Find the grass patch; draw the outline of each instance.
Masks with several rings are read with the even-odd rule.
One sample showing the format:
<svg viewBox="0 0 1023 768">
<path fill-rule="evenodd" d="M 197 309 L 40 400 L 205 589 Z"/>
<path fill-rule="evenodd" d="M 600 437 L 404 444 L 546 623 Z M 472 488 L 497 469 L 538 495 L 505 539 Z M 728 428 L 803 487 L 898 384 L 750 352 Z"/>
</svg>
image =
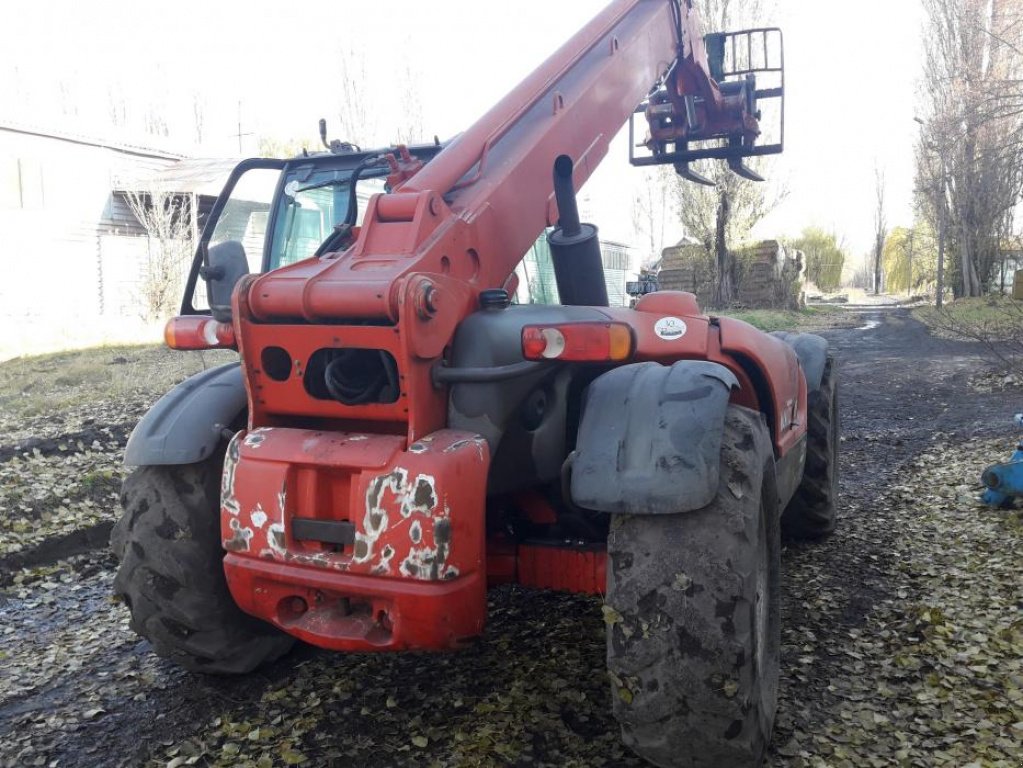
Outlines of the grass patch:
<svg viewBox="0 0 1023 768">
<path fill-rule="evenodd" d="M 1002 296 L 958 299 L 939 310 L 933 307 L 919 307 L 913 310 L 913 316 L 926 325 L 933 335 L 944 338 L 978 342 L 998 372 L 1023 378 L 1023 302 L 1018 302 Z"/>
<path fill-rule="evenodd" d="M 826 305 L 814 305 L 797 311 L 789 310 L 756 309 L 746 310 L 731 310 L 713 313 L 744 321 L 763 331 L 769 332 L 784 330 L 813 330 L 845 325 L 854 317 L 840 306 Z"/>
<path fill-rule="evenodd" d="M 90 403 L 128 398 L 150 400 L 162 394 L 189 375 L 236 358 L 236 354 L 229 351 L 177 352 L 158 345 L 135 345 L 131 346 L 108 346 L 13 359 L 0 364 L 0 408 L 13 419 L 60 413 Z"/>
<path fill-rule="evenodd" d="M 971 298 L 962 298 L 946 305 L 940 310 L 932 306 L 921 306 L 912 310 L 912 315 L 939 336 L 977 340 L 979 335 L 993 341 L 1015 339 L 1023 328 L 1023 304 L 1002 296 L 986 296 Z"/>
</svg>

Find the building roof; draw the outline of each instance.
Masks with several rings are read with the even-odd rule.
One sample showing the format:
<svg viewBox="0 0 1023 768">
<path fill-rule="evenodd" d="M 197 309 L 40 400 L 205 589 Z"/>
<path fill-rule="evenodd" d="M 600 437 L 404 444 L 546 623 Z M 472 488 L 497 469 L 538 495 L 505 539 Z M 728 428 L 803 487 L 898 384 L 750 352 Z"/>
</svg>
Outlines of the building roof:
<svg viewBox="0 0 1023 768">
<path fill-rule="evenodd" d="M 183 155 L 156 148 L 139 145 L 122 141 L 102 139 L 76 133 L 50 129 L 5 120 L 0 123 L 0 131 L 10 132 L 53 139 L 70 143 L 107 149 L 126 154 L 152 158 L 173 160 L 180 159 Z"/>
<path fill-rule="evenodd" d="M 171 189 L 177 192 L 213 196 L 219 195 L 230 174 L 238 164 L 238 159 L 210 158 L 189 158 L 180 161 L 156 172 L 151 180 L 161 188 Z"/>
<path fill-rule="evenodd" d="M 173 164 L 132 181 L 121 182 L 125 189 L 132 187 L 138 190 L 158 189 L 181 194 L 192 194 L 215 197 L 220 194 L 229 176 L 240 161 L 236 159 L 208 158 L 191 158 L 180 160 Z"/>
</svg>

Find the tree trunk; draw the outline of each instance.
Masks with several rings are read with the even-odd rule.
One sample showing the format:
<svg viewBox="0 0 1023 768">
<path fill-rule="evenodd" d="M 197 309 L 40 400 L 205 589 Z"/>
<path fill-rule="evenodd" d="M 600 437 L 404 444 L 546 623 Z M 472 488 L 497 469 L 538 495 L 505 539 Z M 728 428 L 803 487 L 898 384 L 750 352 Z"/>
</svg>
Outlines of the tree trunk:
<svg viewBox="0 0 1023 768">
<path fill-rule="evenodd" d="M 874 294 L 877 295 L 881 292 L 882 277 L 881 270 L 882 263 L 883 241 L 879 240 L 875 243 L 874 266 Z"/>
<path fill-rule="evenodd" d="M 969 237 L 963 237 L 960 253 L 960 264 L 962 272 L 963 291 L 963 295 L 967 297 L 976 297 L 982 295 L 981 284 L 976 267 L 974 254 L 971 245 Z"/>
<path fill-rule="evenodd" d="M 715 240 L 714 244 L 717 267 L 717 288 L 715 300 L 718 308 L 724 308 L 730 305 L 735 299 L 735 289 L 733 277 L 734 269 L 734 260 L 728 249 L 726 234 L 731 211 L 731 203 L 728 192 L 723 187 L 720 193 L 716 219 Z"/>
</svg>

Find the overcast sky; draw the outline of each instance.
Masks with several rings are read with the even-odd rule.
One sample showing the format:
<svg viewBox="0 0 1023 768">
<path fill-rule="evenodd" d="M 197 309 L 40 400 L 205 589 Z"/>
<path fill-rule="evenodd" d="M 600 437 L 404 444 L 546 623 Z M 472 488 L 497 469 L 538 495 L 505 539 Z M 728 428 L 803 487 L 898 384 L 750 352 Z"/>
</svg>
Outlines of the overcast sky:
<svg viewBox="0 0 1023 768">
<path fill-rule="evenodd" d="M 603 0 L 517 0 L 505 3 L 458 0 L 284 4 L 277 2 L 166 2 L 162 3 L 54 1 L 5 8 L 5 23 L 0 30 L 0 103 L 18 105 L 33 123 L 62 123 L 86 132 L 120 110 L 121 120 L 138 123 L 146 110 L 163 116 L 176 143 L 192 141 L 195 103 L 203 114 L 202 154 L 237 154 L 239 106 L 245 152 L 253 152 L 255 135 L 315 139 L 317 118 L 338 113 L 339 50 L 348 49 L 365 65 L 365 101 L 376 140 L 391 142 L 410 89 L 417 94 L 426 136 L 446 138 L 464 129 L 602 7 Z M 886 172 L 890 223 L 910 223 L 914 95 L 920 72 L 921 11 L 917 0 L 777 0 L 777 22 L 785 31 L 788 98 L 786 151 L 775 165 L 774 180 L 787 186 L 789 196 L 759 229 L 760 236 L 792 235 L 810 223 L 835 229 L 858 260 L 871 243 L 875 163 Z M 631 198 L 636 176 L 625 160 L 626 144 L 620 139 L 585 193 L 596 222 L 610 239 L 628 240 L 631 233 Z"/>
</svg>

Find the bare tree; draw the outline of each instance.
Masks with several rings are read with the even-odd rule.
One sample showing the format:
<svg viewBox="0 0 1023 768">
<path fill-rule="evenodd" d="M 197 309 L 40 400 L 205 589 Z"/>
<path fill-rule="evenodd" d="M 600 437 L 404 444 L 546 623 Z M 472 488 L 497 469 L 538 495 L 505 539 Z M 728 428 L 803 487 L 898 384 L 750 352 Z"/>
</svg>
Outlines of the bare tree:
<svg viewBox="0 0 1023 768">
<path fill-rule="evenodd" d="M 849 287 L 860 289 L 866 291 L 870 291 L 873 286 L 873 267 L 872 263 L 873 253 L 865 253 L 859 266 L 854 268 L 848 283 Z"/>
<path fill-rule="evenodd" d="M 698 240 L 714 256 L 717 270 L 715 305 L 723 308 L 734 301 L 737 287 L 738 266 L 735 256 L 735 247 L 748 238 L 754 226 L 779 204 L 786 194 L 784 188 L 745 180 L 731 172 L 727 167 L 716 161 L 702 161 L 696 164 L 696 170 L 716 182 L 714 187 L 700 186 L 675 177 L 673 181 L 680 218 L 688 234 Z M 763 168 L 765 161 L 750 163 L 753 168 Z"/>
<path fill-rule="evenodd" d="M 151 102 L 145 109 L 144 118 L 145 132 L 152 136 L 168 137 L 169 130 L 166 118 L 163 110 L 163 106 L 155 102 Z"/>
<path fill-rule="evenodd" d="M 682 221 L 688 233 L 703 243 L 709 252 L 713 253 L 717 268 L 716 306 L 726 306 L 736 299 L 738 267 L 733 249 L 740 241 L 747 238 L 753 226 L 773 208 L 784 195 L 783 190 L 767 190 L 764 184 L 739 178 L 725 165 L 717 161 L 697 163 L 695 169 L 715 183 L 714 187 L 704 187 L 675 178 L 676 197 Z M 732 0 L 695 0 L 706 33 L 756 26 L 764 21 L 765 9 L 761 0 L 739 3 Z M 749 165 L 758 172 L 767 173 L 768 162 L 761 158 L 750 161 Z"/>
<path fill-rule="evenodd" d="M 695 4 L 703 23 L 704 33 L 718 32 L 741 27 L 751 27 L 763 20 L 770 8 L 770 0 L 766 3 L 762 0 L 696 0 Z"/>
<path fill-rule="evenodd" d="M 641 265 L 649 264 L 659 259 L 665 245 L 665 226 L 672 200 L 673 171 L 663 166 L 655 166 L 647 169 L 641 174 L 639 188 L 633 199 L 632 212 L 632 224 L 642 252 Z"/>
<path fill-rule="evenodd" d="M 346 44 L 338 49 L 338 59 L 339 75 L 336 81 L 338 118 L 337 137 L 342 141 L 361 145 L 375 139 L 377 125 L 373 114 L 368 85 L 369 75 L 366 65 L 365 51 L 355 49 L 353 40 L 349 40 Z"/>
<path fill-rule="evenodd" d="M 917 157 L 917 206 L 930 225 L 947 236 L 954 295 L 978 296 L 988 289 L 999 261 L 1004 233 L 1013 229 L 1012 214 L 1023 190 L 1023 5 L 1019 0 L 923 0 L 928 19 L 925 38 L 924 128 Z M 947 227 L 940 227 L 940 216 L 945 215 Z"/>
<path fill-rule="evenodd" d="M 875 199 L 874 222 L 873 271 L 873 291 L 875 295 L 881 293 L 884 246 L 887 236 L 887 226 L 885 200 L 885 179 L 884 172 L 875 165 Z"/>
<path fill-rule="evenodd" d="M 416 80 L 412 71 L 411 63 L 406 52 L 401 79 L 400 91 L 401 121 L 397 128 L 396 139 L 398 143 L 408 144 L 426 139 L 424 126 L 423 106 Z"/>
<path fill-rule="evenodd" d="M 107 118 L 111 126 L 122 126 L 126 124 L 127 120 L 127 111 L 124 94 L 119 84 L 107 84 Z"/>
<path fill-rule="evenodd" d="M 79 110 L 78 103 L 76 96 L 76 86 L 61 78 L 57 85 L 59 93 L 59 100 L 61 111 L 63 116 L 76 116 Z"/>
<path fill-rule="evenodd" d="M 206 101 L 198 92 L 192 93 L 192 105 L 193 117 L 194 137 L 196 145 L 201 145 L 204 138 Z"/>
<path fill-rule="evenodd" d="M 125 193 L 125 200 L 131 211 L 147 234 L 148 246 L 147 259 L 142 274 L 140 299 L 147 319 L 163 319 L 176 312 L 185 275 L 194 249 L 191 206 L 188 198 L 157 187 L 143 191 L 129 191 Z"/>
</svg>

